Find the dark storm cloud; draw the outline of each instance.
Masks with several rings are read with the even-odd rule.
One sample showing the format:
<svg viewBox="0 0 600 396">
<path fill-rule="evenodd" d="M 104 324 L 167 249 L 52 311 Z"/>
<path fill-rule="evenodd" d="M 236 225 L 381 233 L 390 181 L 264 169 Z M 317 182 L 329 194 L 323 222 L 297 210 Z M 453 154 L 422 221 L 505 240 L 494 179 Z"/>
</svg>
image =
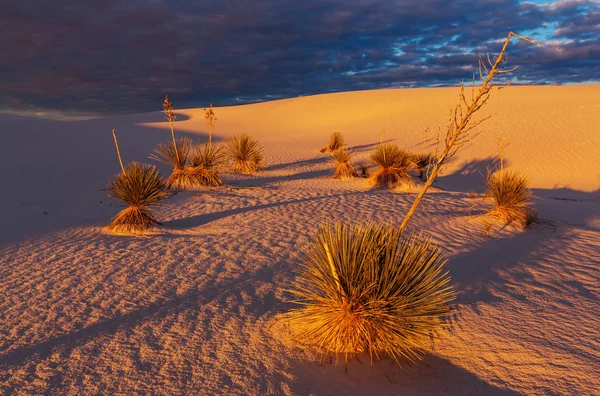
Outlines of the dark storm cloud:
<svg viewBox="0 0 600 396">
<path fill-rule="evenodd" d="M 202 106 L 211 102 L 221 105 L 334 91 L 399 86 L 424 86 L 453 85 L 473 72 L 478 52 L 495 51 L 509 30 L 527 33 L 545 42 L 545 47 L 540 49 L 519 44 L 511 48 L 511 61 L 522 64 L 517 81 L 542 84 L 600 80 L 599 7 L 596 1 L 562 1 L 546 4 L 499 0 L 455 1 L 429 0 L 408 1 L 366 0 L 286 2 L 275 0 L 205 2 L 196 1 L 135 0 L 131 1 L 89 0 L 71 4 L 32 0 L 0 4 L 0 110 L 54 109 L 102 113 L 147 111 L 160 108 L 161 96 L 169 92 L 177 107 Z"/>
</svg>

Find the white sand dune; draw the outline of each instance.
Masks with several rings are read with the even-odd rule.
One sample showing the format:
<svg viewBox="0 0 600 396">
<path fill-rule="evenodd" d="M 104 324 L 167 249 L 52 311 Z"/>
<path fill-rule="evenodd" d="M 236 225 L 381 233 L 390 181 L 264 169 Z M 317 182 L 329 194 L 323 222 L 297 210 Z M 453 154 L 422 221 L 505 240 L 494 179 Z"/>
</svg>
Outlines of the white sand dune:
<svg viewBox="0 0 600 396">
<path fill-rule="evenodd" d="M 348 368 L 315 362 L 309 352 L 285 346 L 273 318 L 288 307 L 283 294 L 299 262 L 298 254 L 321 223 L 328 221 L 371 221 L 400 223 L 415 194 L 370 189 L 363 178 L 345 182 L 333 180 L 327 157 L 318 152 L 333 131 L 339 131 L 364 160 L 382 136 L 414 151 L 433 150 L 439 127 L 443 134 L 449 111 L 459 96 L 456 88 L 378 90 L 324 95 L 217 109 L 216 140 L 245 131 L 264 143 L 267 170 L 253 177 L 224 175 L 228 187 L 180 193 L 166 201 L 157 214 L 164 223 L 163 233 L 147 238 L 121 237 L 102 234 L 100 229 L 123 207 L 105 195 L 107 180 L 119 170 L 110 130 L 115 127 L 125 161 L 144 160 L 157 142 L 169 140 L 168 126 L 159 112 L 72 122 L 52 121 L 0 115 L 0 176 L 3 183 L 0 201 L 0 393 L 99 394 L 349 394 L 594 394 L 600 387 L 600 155 L 600 85 L 558 87 L 514 87 L 494 93 L 484 114 L 496 114 L 480 127 L 482 132 L 448 167 L 409 226 L 432 236 L 449 258 L 448 266 L 459 295 L 456 323 L 421 362 L 400 368 L 391 361 L 353 361 Z M 497 164 L 496 137 L 504 137 L 506 163 L 528 175 L 537 198 L 534 206 L 546 222 L 524 232 L 506 228 L 487 237 L 474 214 L 481 203 L 468 192 L 483 190 L 485 168 Z M 177 133 L 204 138 L 207 134 L 202 109 L 178 110 Z"/>
</svg>

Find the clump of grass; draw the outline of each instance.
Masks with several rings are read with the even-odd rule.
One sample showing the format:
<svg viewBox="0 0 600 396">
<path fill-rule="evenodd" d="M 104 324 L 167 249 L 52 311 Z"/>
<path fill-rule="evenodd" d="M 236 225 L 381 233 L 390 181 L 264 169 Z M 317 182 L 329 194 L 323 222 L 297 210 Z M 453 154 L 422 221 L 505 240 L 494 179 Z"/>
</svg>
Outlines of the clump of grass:
<svg viewBox="0 0 600 396">
<path fill-rule="evenodd" d="M 190 171 L 194 176 L 199 184 L 205 186 L 221 186 L 224 184 L 218 174 L 219 167 L 224 163 L 224 150 L 222 146 L 215 145 L 209 142 L 209 143 L 202 145 L 196 145 L 193 149 L 191 157 L 191 164 Z"/>
<path fill-rule="evenodd" d="M 418 173 L 418 178 L 424 179 L 426 169 L 435 162 L 435 155 L 428 153 L 423 153 L 419 154 L 411 154 L 411 158 L 415 166 L 415 168 Z"/>
<path fill-rule="evenodd" d="M 396 144 L 390 143 L 381 143 L 376 150 L 371 156 L 371 162 L 379 167 L 369 178 L 371 185 L 386 188 L 393 188 L 402 184 L 414 184 L 412 177 L 409 172 L 414 168 L 414 164 L 410 154 L 400 149 Z"/>
<path fill-rule="evenodd" d="M 368 163 L 362 162 L 358 165 L 360 170 L 359 176 L 363 178 L 368 178 L 369 176 L 369 172 L 370 166 Z"/>
<path fill-rule="evenodd" d="M 332 157 L 332 161 L 335 165 L 334 176 L 335 179 L 347 180 L 358 176 L 358 174 L 351 162 L 351 160 L 354 155 L 354 153 L 344 148 L 340 148 L 334 152 Z"/>
<path fill-rule="evenodd" d="M 113 131 L 114 140 L 122 169 L 122 173 L 115 175 L 108 185 L 108 196 L 123 202 L 129 206 L 117 214 L 106 228 L 109 231 L 117 233 L 138 234 L 153 230 L 156 226 L 160 224 L 151 211 L 151 207 L 168 196 L 168 188 L 155 166 L 133 162 L 124 167 L 121 159 L 117 141 Z"/>
<path fill-rule="evenodd" d="M 487 191 L 486 195 L 493 199 L 494 203 L 488 214 L 509 223 L 517 222 L 525 226 L 531 216 L 530 201 L 532 197 L 532 193 L 528 185 L 528 181 L 526 177 L 514 171 L 506 170 L 502 170 L 495 173 L 488 173 L 487 182 Z"/>
<path fill-rule="evenodd" d="M 336 151 L 344 146 L 344 139 L 343 135 L 339 132 L 335 132 L 331 135 L 329 144 L 320 150 L 321 153 L 331 152 L 335 152 Z"/>
<path fill-rule="evenodd" d="M 233 164 L 234 171 L 244 174 L 251 174 L 263 169 L 263 159 L 262 148 L 258 142 L 245 134 L 234 136 L 227 141 L 225 145 L 226 152 Z"/>
<path fill-rule="evenodd" d="M 296 341 L 316 349 L 322 360 L 335 354 L 337 364 L 340 354 L 345 355 L 345 362 L 360 353 L 367 353 L 371 359 L 389 356 L 396 360 L 403 357 L 413 361 L 421 358 L 423 352 L 441 329 L 449 324 L 446 319 L 454 312 L 450 305 L 455 296 L 448 273 L 444 267 L 446 260 L 439 249 L 429 242 L 414 235 L 406 236 L 397 228 L 379 225 L 359 226 L 338 224 L 322 226 L 305 253 L 304 260 L 291 292 L 298 307 L 285 314 Z"/>
<path fill-rule="evenodd" d="M 181 189 L 191 188 L 197 185 L 196 179 L 188 166 L 191 158 L 193 145 L 192 140 L 186 137 L 174 139 L 174 145 L 169 142 L 159 144 L 154 150 L 153 154 L 150 155 L 150 158 L 166 164 L 173 168 L 172 174 L 167 178 L 166 183 L 170 188 Z"/>
</svg>

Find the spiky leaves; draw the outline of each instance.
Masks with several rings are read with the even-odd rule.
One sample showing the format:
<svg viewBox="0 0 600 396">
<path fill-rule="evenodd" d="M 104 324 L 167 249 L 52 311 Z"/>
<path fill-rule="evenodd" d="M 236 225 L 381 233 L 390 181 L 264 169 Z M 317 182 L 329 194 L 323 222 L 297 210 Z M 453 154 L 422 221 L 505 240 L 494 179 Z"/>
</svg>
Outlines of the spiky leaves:
<svg viewBox="0 0 600 396">
<path fill-rule="evenodd" d="M 349 180 L 359 175 L 351 162 L 351 160 L 355 153 L 343 148 L 341 148 L 333 153 L 332 160 L 335 166 L 334 175 L 334 179 Z"/>
<path fill-rule="evenodd" d="M 429 153 L 421 153 L 419 154 L 411 154 L 411 158 L 415 166 L 419 178 L 424 178 L 425 171 L 429 166 L 435 162 L 435 156 Z"/>
<path fill-rule="evenodd" d="M 166 164 L 173 168 L 172 174 L 167 178 L 166 183 L 170 188 L 184 189 L 193 187 L 197 185 L 193 174 L 187 166 L 190 160 L 192 152 L 193 144 L 191 138 L 183 137 L 175 140 L 175 144 L 168 142 L 162 143 L 158 145 L 150 156 L 150 158 Z"/>
<path fill-rule="evenodd" d="M 220 166 L 224 164 L 225 156 L 224 147 L 209 143 L 208 143 L 207 144 L 195 146 L 191 158 L 191 165 L 190 170 L 194 175 L 200 185 L 207 186 L 220 186 L 224 185 L 217 172 Z"/>
<path fill-rule="evenodd" d="M 414 164 L 410 154 L 400 149 L 396 144 L 390 143 L 381 143 L 370 157 L 371 162 L 379 167 L 370 177 L 369 180 L 371 185 L 386 188 L 393 188 L 402 184 L 413 184 L 413 179 L 409 172 L 414 168 Z"/>
<path fill-rule="evenodd" d="M 529 206 L 532 196 L 532 192 L 528 186 L 528 181 L 526 177 L 514 171 L 504 169 L 495 173 L 488 173 L 487 180 L 487 191 L 486 195 L 492 198 L 495 203 L 488 213 L 492 216 L 496 217 L 508 223 L 517 222 L 525 226 L 531 224 L 530 218 L 533 218 L 534 214 Z"/>
<path fill-rule="evenodd" d="M 325 147 L 320 150 L 321 153 L 330 152 L 334 152 L 344 146 L 344 139 L 343 135 L 339 132 L 335 132 L 331 135 L 329 144 Z"/>
<path fill-rule="evenodd" d="M 301 269 L 291 291 L 299 307 L 285 314 L 293 334 L 298 342 L 316 349 L 322 359 L 335 354 L 337 361 L 340 354 L 344 355 L 345 361 L 359 353 L 368 353 L 372 359 L 387 355 L 397 360 L 402 357 L 412 360 L 420 359 L 423 350 L 430 345 L 430 338 L 438 334 L 441 329 L 449 323 L 446 319 L 453 311 L 450 305 L 455 296 L 448 274 L 444 267 L 446 261 L 438 248 L 414 235 L 404 236 L 395 227 L 378 225 L 362 226 L 337 224 L 333 226 L 323 226 L 307 249 Z"/>
<path fill-rule="evenodd" d="M 123 210 L 114 217 L 109 225 L 106 227 L 109 231 L 121 233 L 142 233 L 150 230 L 160 223 L 156 219 L 151 212 L 150 207 L 155 205 L 161 200 L 168 196 L 168 188 L 161 177 L 156 167 L 152 165 L 148 165 L 136 162 L 132 162 L 124 169 L 124 173 L 117 174 L 109 183 L 108 188 L 108 196 L 126 203 L 129 207 Z"/>
<path fill-rule="evenodd" d="M 234 171 L 244 174 L 250 174 L 263 169 L 263 159 L 262 148 L 258 142 L 245 134 L 233 136 L 233 137 L 226 141 L 225 146 L 226 152 L 233 165 Z"/>
</svg>

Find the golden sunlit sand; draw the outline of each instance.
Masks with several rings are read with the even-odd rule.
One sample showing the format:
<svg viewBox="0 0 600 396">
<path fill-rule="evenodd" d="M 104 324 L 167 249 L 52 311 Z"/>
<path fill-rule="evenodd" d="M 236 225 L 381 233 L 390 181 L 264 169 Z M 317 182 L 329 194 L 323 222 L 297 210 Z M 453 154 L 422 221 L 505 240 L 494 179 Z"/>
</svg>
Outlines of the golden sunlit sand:
<svg viewBox="0 0 600 396">
<path fill-rule="evenodd" d="M 336 181 L 330 154 L 319 153 L 335 131 L 341 132 L 356 164 L 367 160 L 380 142 L 393 142 L 412 152 L 434 152 L 438 134 L 443 141 L 449 110 L 457 103 L 459 88 L 394 89 L 337 93 L 240 106 L 214 108 L 213 142 L 221 142 L 234 135 L 248 134 L 264 147 L 264 170 L 253 175 L 219 174 L 226 186 L 179 192 L 153 211 L 162 225 L 158 233 L 141 237 L 108 235 L 101 230 L 124 206 L 106 195 L 107 180 L 121 171 L 110 130 L 115 129 L 124 161 L 152 162 L 147 158 L 157 144 L 171 140 L 169 125 L 160 112 L 70 122 L 1 115 L 0 174 L 2 180 L 0 244 L 0 394 L 301 394 L 393 395 L 398 394 L 594 394 L 600 387 L 600 131 L 600 85 L 572 86 L 514 86 L 495 92 L 480 116 L 494 115 L 480 126 L 481 133 L 452 158 L 423 201 L 408 228 L 424 232 L 444 253 L 457 296 L 453 326 L 431 345 L 423 362 L 397 364 L 389 358 L 369 364 L 368 356 L 351 361 L 347 367 L 316 363 L 313 353 L 286 341 L 286 328 L 273 319 L 290 308 L 285 293 L 301 260 L 300 254 L 321 223 L 336 221 L 389 223 L 399 225 L 421 186 L 388 190 L 372 188 L 366 178 Z M 487 236 L 482 212 L 490 204 L 482 200 L 487 169 L 498 167 L 497 138 L 502 137 L 504 166 L 528 176 L 540 221 L 525 231 L 496 223 Z M 203 109 L 176 110 L 175 134 L 204 141 L 209 135 Z M 164 178 L 174 169 L 157 163 Z"/>
</svg>

